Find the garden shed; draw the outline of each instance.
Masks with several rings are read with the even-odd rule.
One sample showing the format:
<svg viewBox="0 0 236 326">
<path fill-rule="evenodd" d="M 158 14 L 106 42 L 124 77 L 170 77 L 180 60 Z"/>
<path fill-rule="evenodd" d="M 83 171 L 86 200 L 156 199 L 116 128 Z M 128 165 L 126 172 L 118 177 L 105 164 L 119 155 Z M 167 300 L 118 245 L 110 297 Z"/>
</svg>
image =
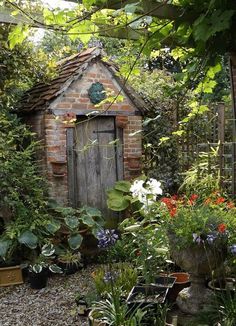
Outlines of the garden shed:
<svg viewBox="0 0 236 326">
<path fill-rule="evenodd" d="M 39 160 L 42 173 L 45 171 L 49 184 L 49 196 L 60 204 L 76 207 L 87 205 L 99 208 L 106 213 L 106 190 L 112 187 L 116 180 L 130 179 L 140 174 L 142 150 L 141 137 L 142 117 L 145 107 L 145 103 L 132 88 L 119 77 L 118 69 L 114 63 L 108 61 L 101 48 L 91 48 L 71 56 L 58 63 L 58 74 L 49 84 L 39 83 L 25 93 L 21 103 L 20 114 L 26 122 L 38 136 L 42 143 L 42 148 L 39 154 Z M 110 98 L 110 93 L 115 97 L 105 104 L 106 98 Z"/>
</svg>

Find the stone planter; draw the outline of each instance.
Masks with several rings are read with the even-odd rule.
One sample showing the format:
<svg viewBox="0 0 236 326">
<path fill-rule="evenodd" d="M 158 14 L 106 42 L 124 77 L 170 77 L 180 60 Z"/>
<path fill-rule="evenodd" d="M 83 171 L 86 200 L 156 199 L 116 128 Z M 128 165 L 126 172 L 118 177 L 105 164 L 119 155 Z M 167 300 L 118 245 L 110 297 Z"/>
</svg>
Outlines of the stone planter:
<svg viewBox="0 0 236 326">
<path fill-rule="evenodd" d="M 96 313 L 92 310 L 91 310 L 88 316 L 89 320 L 89 325 L 92 326 L 108 326 L 108 324 L 103 321 L 98 319 L 98 318 L 94 316 L 95 314 Z"/>
<path fill-rule="evenodd" d="M 206 282 L 206 278 L 210 276 L 213 270 L 220 267 L 225 260 L 226 252 L 226 248 L 222 245 L 212 245 L 194 244 L 191 246 L 184 248 L 179 248 L 178 246 L 179 240 L 173 235 L 169 233 L 170 250 L 171 256 L 178 266 L 189 273 L 190 275 L 191 286 L 182 290 L 179 294 L 176 301 L 181 311 L 194 315 L 198 314 L 209 302 L 212 295 L 212 291 L 208 289 L 205 284 Z"/>
<path fill-rule="evenodd" d="M 5 286 L 23 284 L 22 271 L 20 266 L 12 266 L 10 267 L 6 267 L 0 268 L 0 286 Z"/>
</svg>

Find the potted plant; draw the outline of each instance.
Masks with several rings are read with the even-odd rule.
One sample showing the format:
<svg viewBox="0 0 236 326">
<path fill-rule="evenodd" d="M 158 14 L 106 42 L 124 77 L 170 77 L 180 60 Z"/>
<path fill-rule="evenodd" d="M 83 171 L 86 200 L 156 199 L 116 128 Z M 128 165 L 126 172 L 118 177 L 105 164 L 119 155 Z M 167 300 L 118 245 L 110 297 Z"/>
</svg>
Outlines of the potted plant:
<svg viewBox="0 0 236 326">
<path fill-rule="evenodd" d="M 81 256 L 80 252 L 74 252 L 70 250 L 67 250 L 58 255 L 58 264 L 62 269 L 64 273 L 64 274 L 69 275 L 73 274 L 83 267 Z"/>
<path fill-rule="evenodd" d="M 47 286 L 48 275 L 48 271 L 51 271 L 53 273 L 62 273 L 62 269 L 60 267 L 53 263 L 55 250 L 54 246 L 51 244 L 46 244 L 42 247 L 41 252 L 41 254 L 37 257 L 35 258 L 33 263 L 29 265 L 29 280 L 31 288 L 35 289 L 39 289 L 43 288 Z"/>
<path fill-rule="evenodd" d="M 184 270 L 190 273 L 191 286 L 181 291 L 177 298 L 177 303 L 181 310 L 187 313 L 198 314 L 202 307 L 208 303 L 212 294 L 205 286 L 206 277 L 210 275 L 214 270 L 222 265 L 226 257 L 227 251 L 227 246 L 230 241 L 234 241 L 235 233 L 235 208 L 224 199 L 217 194 L 217 198 L 209 198 L 202 201 L 198 196 L 194 194 L 188 198 L 163 198 L 161 201 L 162 205 L 160 208 L 166 224 L 170 247 L 171 256 L 176 263 Z"/>
</svg>

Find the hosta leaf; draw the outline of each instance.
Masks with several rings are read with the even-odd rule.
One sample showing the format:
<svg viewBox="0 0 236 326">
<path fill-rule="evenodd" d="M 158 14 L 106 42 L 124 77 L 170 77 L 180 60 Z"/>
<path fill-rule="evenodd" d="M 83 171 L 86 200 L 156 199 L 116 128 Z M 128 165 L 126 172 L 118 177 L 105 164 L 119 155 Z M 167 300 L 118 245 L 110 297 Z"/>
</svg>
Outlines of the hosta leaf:
<svg viewBox="0 0 236 326">
<path fill-rule="evenodd" d="M 36 235 L 31 232 L 32 231 L 26 230 L 28 231 L 25 231 L 20 235 L 18 239 L 19 243 L 23 244 L 27 246 L 32 249 L 34 249 L 36 248 L 38 243 L 38 239 Z"/>
<path fill-rule="evenodd" d="M 32 271 L 35 273 L 41 273 L 43 269 L 42 265 L 38 264 L 36 264 L 32 266 Z"/>
<path fill-rule="evenodd" d="M 89 215 L 83 214 L 81 217 L 82 222 L 86 225 L 90 227 L 92 227 L 95 223 L 94 219 Z"/>
<path fill-rule="evenodd" d="M 128 192 L 130 191 L 131 183 L 128 181 L 120 181 L 116 182 L 114 189 L 115 188 L 117 190 L 124 192 Z"/>
<path fill-rule="evenodd" d="M 12 242 L 9 240 L 0 240 L 0 258 L 1 256 L 4 260 L 5 259 L 8 251 L 10 247 Z"/>
<path fill-rule="evenodd" d="M 63 270 L 58 266 L 55 264 L 53 264 L 49 266 L 49 270 L 54 273 L 59 273 L 59 274 L 63 273 Z"/>
<path fill-rule="evenodd" d="M 45 244 L 42 248 L 42 253 L 44 256 L 49 257 L 54 254 L 55 250 L 54 246 L 51 244 Z"/>
<path fill-rule="evenodd" d="M 91 207 L 86 207 L 85 211 L 87 212 L 85 213 L 93 217 L 99 216 L 97 217 L 101 216 L 101 211 L 99 209 Z"/>
<path fill-rule="evenodd" d="M 67 226 L 71 229 L 76 229 L 79 225 L 79 221 L 77 217 L 67 217 L 69 218 L 65 218 L 65 222 Z"/>
<path fill-rule="evenodd" d="M 49 222 L 46 226 L 47 231 L 51 234 L 54 234 L 60 229 L 61 225 L 59 221 L 53 220 Z"/>
<path fill-rule="evenodd" d="M 71 249 L 75 250 L 79 248 L 81 245 L 83 238 L 80 234 L 74 234 L 76 235 L 72 235 L 70 238 L 69 236 L 68 243 Z"/>
</svg>

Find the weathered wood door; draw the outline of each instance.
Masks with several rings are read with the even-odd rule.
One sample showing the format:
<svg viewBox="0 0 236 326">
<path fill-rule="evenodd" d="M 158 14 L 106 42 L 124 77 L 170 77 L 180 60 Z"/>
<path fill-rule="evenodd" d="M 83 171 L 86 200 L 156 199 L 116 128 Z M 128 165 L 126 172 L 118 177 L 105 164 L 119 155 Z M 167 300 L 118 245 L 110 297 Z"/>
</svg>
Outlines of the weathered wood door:
<svg viewBox="0 0 236 326">
<path fill-rule="evenodd" d="M 98 208 L 102 210 L 104 216 L 111 217 L 112 212 L 107 209 L 106 200 L 107 198 L 106 191 L 112 187 L 117 180 L 123 178 L 123 158 L 121 142 L 122 142 L 120 131 L 115 128 L 115 121 L 114 117 L 97 117 L 90 120 L 81 117 L 74 131 L 74 168 L 73 176 L 69 176 L 69 180 L 74 178 L 74 206 L 86 205 Z"/>
</svg>

